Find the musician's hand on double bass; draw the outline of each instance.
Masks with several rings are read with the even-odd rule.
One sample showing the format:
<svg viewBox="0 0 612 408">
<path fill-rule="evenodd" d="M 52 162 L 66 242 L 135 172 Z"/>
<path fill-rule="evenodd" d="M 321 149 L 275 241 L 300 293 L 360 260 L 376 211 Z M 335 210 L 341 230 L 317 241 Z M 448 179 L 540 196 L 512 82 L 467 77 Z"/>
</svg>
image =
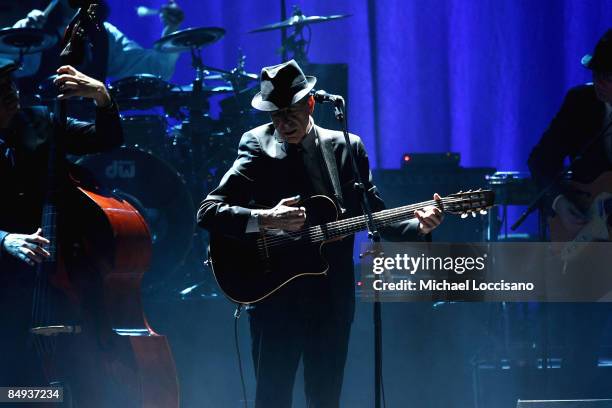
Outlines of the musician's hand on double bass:
<svg viewBox="0 0 612 408">
<path fill-rule="evenodd" d="M 44 259 L 48 258 L 51 254 L 43 247 L 51 242 L 42 236 L 42 231 L 39 227 L 33 234 L 19 234 L 15 233 L 6 235 L 6 236 L 2 242 L 2 246 L 7 253 L 17 258 L 31 266 L 41 263 Z"/>
<path fill-rule="evenodd" d="M 54 80 L 54 85 L 58 87 L 59 91 L 58 99 L 66 99 L 78 96 L 93 99 L 98 107 L 108 107 L 111 103 L 111 97 L 104 83 L 88 76 L 80 72 L 70 65 L 64 65 L 57 70 L 58 77 Z"/>
</svg>

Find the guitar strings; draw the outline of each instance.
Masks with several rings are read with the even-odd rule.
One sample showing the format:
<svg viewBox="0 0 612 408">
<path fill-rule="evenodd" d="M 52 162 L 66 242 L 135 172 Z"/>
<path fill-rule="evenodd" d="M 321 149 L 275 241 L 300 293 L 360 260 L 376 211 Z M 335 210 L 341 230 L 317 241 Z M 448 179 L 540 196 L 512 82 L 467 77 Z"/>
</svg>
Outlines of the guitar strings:
<svg viewBox="0 0 612 408">
<path fill-rule="evenodd" d="M 366 215 L 340 220 L 309 228 L 301 231 L 289 232 L 281 236 L 266 238 L 265 246 L 270 248 L 280 245 L 286 242 L 294 242 L 298 239 L 302 239 L 307 238 L 311 241 L 333 238 L 334 234 L 327 237 L 323 229 L 333 229 L 339 232 L 337 236 L 354 232 L 351 227 L 361 226 L 366 220 Z M 439 208 L 439 204 L 451 204 L 461 202 L 465 202 L 466 198 L 447 197 L 440 200 L 432 200 L 428 201 L 387 210 L 383 210 L 374 216 L 374 223 L 390 223 L 415 218 L 414 214 L 406 214 L 406 212 L 416 210 L 429 205 L 435 205 Z M 262 247 L 264 244 L 262 239 L 258 239 L 258 246 Z"/>
<path fill-rule="evenodd" d="M 325 234 L 322 232 L 323 226 L 328 226 L 325 228 L 340 230 L 340 234 L 349 232 L 351 226 L 358 226 L 367 220 L 364 215 L 343 220 L 334 221 L 320 226 L 311 227 L 305 230 L 289 232 L 282 236 L 267 238 L 265 243 L 275 247 L 281 241 L 295 241 L 295 238 L 303 238 L 306 236 L 311 236 L 325 238 Z M 420 208 L 432 204 L 439 204 L 438 201 L 432 200 L 429 201 L 381 211 L 375 217 L 375 221 L 384 222 L 388 219 L 392 220 L 396 215 L 406 219 L 414 218 L 414 214 L 411 218 L 406 212 Z M 442 203 L 449 204 L 455 202 L 462 201 L 462 199 L 452 198 L 443 198 Z"/>
</svg>

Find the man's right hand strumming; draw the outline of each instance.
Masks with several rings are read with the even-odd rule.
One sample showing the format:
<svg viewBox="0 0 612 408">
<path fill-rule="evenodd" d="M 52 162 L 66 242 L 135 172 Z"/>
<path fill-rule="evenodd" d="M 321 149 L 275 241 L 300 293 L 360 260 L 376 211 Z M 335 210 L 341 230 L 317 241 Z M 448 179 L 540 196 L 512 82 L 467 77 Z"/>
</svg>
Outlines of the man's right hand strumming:
<svg viewBox="0 0 612 408">
<path fill-rule="evenodd" d="M 41 235 L 42 231 L 39 227 L 36 232 L 32 234 L 7 234 L 2 242 L 3 249 L 9 254 L 32 266 L 42 262 L 42 261 L 50 256 L 50 253 L 43 247 L 51 242 Z"/>
<path fill-rule="evenodd" d="M 300 201 L 300 196 L 282 199 L 274 208 L 265 210 L 254 210 L 253 212 L 258 218 L 260 228 L 269 229 L 279 229 L 287 231 L 296 231 L 302 228 L 306 220 L 306 209 L 303 207 L 295 207 L 294 205 Z"/>
</svg>

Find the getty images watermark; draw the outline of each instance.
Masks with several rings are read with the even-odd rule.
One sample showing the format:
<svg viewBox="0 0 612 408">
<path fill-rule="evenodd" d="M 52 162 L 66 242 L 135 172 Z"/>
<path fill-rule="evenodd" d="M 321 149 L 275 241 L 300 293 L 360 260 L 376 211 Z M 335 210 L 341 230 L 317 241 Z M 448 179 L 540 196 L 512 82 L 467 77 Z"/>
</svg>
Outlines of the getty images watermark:
<svg viewBox="0 0 612 408">
<path fill-rule="evenodd" d="M 588 302 L 599 301 L 612 301 L 612 278 L 609 272 L 612 259 L 612 243 L 587 243 L 572 247 L 571 257 L 565 244 L 537 243 L 386 243 L 375 246 L 368 244 L 362 247 L 361 277 L 358 282 L 359 296 L 365 300 L 396 301 L 580 301 Z"/>
<path fill-rule="evenodd" d="M 402 279 L 398 281 L 386 282 L 381 275 L 386 272 L 388 273 L 397 272 L 413 275 L 417 273 L 452 272 L 459 275 L 472 272 L 478 273 L 484 271 L 487 264 L 486 261 L 488 257 L 487 253 L 477 257 L 469 256 L 464 257 L 460 256 L 455 257 L 427 256 L 423 253 L 416 257 L 405 254 L 397 254 L 393 257 L 374 256 L 372 271 L 374 275 L 378 275 L 379 279 L 374 279 L 372 284 L 375 291 L 397 290 L 407 291 L 471 291 L 512 290 L 531 291 L 536 288 L 533 282 L 507 282 L 502 280 L 495 282 L 484 282 L 473 279 L 467 279 L 459 282 L 455 281 L 431 279 L 420 279 L 416 280 Z"/>
</svg>

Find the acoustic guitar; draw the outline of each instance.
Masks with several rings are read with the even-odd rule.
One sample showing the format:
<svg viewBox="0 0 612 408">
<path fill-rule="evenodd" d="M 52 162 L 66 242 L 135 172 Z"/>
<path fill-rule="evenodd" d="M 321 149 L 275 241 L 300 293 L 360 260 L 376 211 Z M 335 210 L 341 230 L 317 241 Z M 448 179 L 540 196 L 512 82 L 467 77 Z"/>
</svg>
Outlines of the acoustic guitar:
<svg viewBox="0 0 612 408">
<path fill-rule="evenodd" d="M 323 251 L 326 243 L 367 229 L 366 219 L 363 215 L 344 219 L 338 219 L 338 209 L 329 197 L 318 195 L 305 200 L 299 205 L 306 208 L 307 216 L 307 225 L 299 231 L 289 232 L 278 230 L 267 230 L 237 238 L 219 234 L 211 234 L 209 249 L 209 264 L 220 287 L 227 297 L 236 303 L 251 304 L 265 299 L 293 280 L 301 277 L 323 275 L 327 272 L 328 267 Z M 477 190 L 453 194 L 436 201 L 428 201 L 380 211 L 373 213 L 374 222 L 378 228 L 398 222 L 415 218 L 415 210 L 434 204 L 445 213 L 467 215 L 483 211 L 492 206 L 494 201 L 494 193 L 489 190 Z"/>
</svg>

